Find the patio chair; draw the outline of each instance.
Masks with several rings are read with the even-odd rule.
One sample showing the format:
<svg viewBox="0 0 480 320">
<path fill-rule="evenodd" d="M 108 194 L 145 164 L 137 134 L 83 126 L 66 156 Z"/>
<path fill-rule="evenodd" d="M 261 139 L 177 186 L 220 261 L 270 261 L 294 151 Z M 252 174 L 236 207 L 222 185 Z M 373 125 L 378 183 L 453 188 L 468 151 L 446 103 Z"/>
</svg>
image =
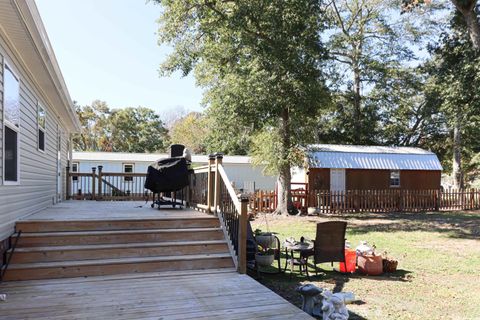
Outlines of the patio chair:
<svg viewBox="0 0 480 320">
<path fill-rule="evenodd" d="M 333 262 L 337 262 L 344 263 L 346 270 L 345 251 L 345 238 L 347 222 L 341 221 L 333 221 L 329 222 L 317 223 L 316 233 L 316 237 L 314 241 L 314 247 L 312 252 L 306 256 L 306 263 L 308 266 L 308 257 L 313 255 L 313 260 L 316 275 L 318 275 L 318 271 L 317 264 L 327 262 L 331 262 L 333 267 Z"/>
</svg>

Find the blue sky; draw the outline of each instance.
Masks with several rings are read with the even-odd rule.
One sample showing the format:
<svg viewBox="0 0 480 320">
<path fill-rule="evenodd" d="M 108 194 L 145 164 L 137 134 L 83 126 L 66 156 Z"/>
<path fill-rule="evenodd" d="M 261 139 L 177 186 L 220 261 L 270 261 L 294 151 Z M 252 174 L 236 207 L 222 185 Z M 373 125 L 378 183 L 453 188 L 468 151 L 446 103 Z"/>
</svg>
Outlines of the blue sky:
<svg viewBox="0 0 480 320">
<path fill-rule="evenodd" d="M 191 75 L 183 79 L 179 74 L 166 78 L 160 78 L 158 72 L 159 66 L 170 48 L 158 46 L 156 33 L 157 29 L 156 19 L 160 16 L 160 6 L 142 0 L 36 0 L 36 2 L 70 93 L 71 97 L 82 105 L 89 104 L 96 99 L 106 101 L 110 107 L 118 108 L 141 105 L 151 108 L 162 114 L 180 106 L 188 110 L 201 110 L 201 89 L 195 86 L 195 80 Z"/>
</svg>

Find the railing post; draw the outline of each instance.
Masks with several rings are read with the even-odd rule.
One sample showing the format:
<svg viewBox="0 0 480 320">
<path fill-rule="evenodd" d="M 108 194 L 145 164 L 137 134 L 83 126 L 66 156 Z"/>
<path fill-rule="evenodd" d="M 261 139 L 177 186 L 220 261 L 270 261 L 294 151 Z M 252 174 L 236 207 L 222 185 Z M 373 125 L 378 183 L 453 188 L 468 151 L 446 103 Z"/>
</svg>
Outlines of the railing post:
<svg viewBox="0 0 480 320">
<path fill-rule="evenodd" d="M 94 200 L 96 199 L 95 192 L 96 194 L 96 189 L 95 184 L 96 176 L 95 171 L 96 173 L 96 168 L 94 167 L 92 167 L 92 177 L 91 188 L 92 200 Z"/>
<path fill-rule="evenodd" d="M 207 212 L 211 214 L 211 209 L 213 197 L 212 178 L 212 166 L 214 165 L 215 161 L 215 155 L 211 153 L 208 157 L 208 166 L 207 185 Z"/>
<path fill-rule="evenodd" d="M 66 168 L 66 200 L 69 200 L 71 197 L 71 181 L 70 172 L 70 168 L 69 164 Z"/>
<path fill-rule="evenodd" d="M 98 167 L 98 187 L 97 198 L 101 198 L 100 199 L 103 197 L 102 192 L 102 173 L 103 167 L 104 166 L 100 165 Z"/>
<path fill-rule="evenodd" d="M 247 269 L 247 247 L 246 249 L 247 241 L 247 224 L 248 202 L 248 195 L 241 195 L 239 200 L 241 204 L 241 210 L 239 214 L 238 240 L 238 272 L 241 274 L 245 274 Z"/>
<path fill-rule="evenodd" d="M 221 153 L 216 153 L 215 156 L 216 157 L 215 164 L 215 172 L 214 199 L 213 206 L 214 204 L 214 213 L 217 214 L 219 205 L 220 205 L 219 200 L 220 202 L 220 180 L 219 167 L 222 163 L 223 161 L 223 154 Z M 226 180 L 225 183 L 229 183 Z"/>
</svg>

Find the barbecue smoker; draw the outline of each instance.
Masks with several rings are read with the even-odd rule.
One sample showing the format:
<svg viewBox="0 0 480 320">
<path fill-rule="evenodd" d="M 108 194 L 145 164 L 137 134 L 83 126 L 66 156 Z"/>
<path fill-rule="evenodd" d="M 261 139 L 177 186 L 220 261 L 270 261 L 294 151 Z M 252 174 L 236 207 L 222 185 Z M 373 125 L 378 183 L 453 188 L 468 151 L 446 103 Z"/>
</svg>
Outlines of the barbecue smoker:
<svg viewBox="0 0 480 320">
<path fill-rule="evenodd" d="M 189 166 L 191 162 L 190 155 L 187 149 L 182 145 L 172 145 L 170 148 L 170 158 L 161 159 L 151 164 L 148 169 L 144 187 L 153 192 L 153 201 L 150 207 L 154 208 L 156 204 L 159 210 L 162 205 L 171 205 L 174 209 L 176 205 L 182 205 L 176 202 L 176 196 L 177 192 L 183 193 L 183 189 L 189 184 Z"/>
</svg>

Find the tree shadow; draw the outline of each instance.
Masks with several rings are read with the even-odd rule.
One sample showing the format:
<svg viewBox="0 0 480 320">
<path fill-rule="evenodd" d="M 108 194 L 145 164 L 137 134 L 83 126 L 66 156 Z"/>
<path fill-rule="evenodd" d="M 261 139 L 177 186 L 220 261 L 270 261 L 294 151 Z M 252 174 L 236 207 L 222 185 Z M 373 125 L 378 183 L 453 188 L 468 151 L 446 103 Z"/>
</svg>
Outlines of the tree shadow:
<svg viewBox="0 0 480 320">
<path fill-rule="evenodd" d="M 328 216 L 329 219 L 336 218 L 348 221 L 348 230 L 349 234 L 363 234 L 372 232 L 419 231 L 444 233 L 453 238 L 470 239 L 480 239 L 480 212 L 476 211 L 464 211 L 460 212 L 434 212 L 400 213 L 396 212 L 388 213 L 356 213 L 332 214 Z"/>
<path fill-rule="evenodd" d="M 358 274 L 343 274 L 333 270 L 328 270 L 320 269 L 317 276 L 313 270 L 309 268 L 309 278 L 304 272 L 301 276 L 297 269 L 292 275 L 289 271 L 284 273 L 272 274 L 264 274 L 260 273 L 260 276 L 256 273 L 250 275 L 264 285 L 281 296 L 285 299 L 299 308 L 302 306 L 302 297 L 295 290 L 298 286 L 310 283 L 321 282 L 328 284 L 334 293 L 343 291 L 346 283 L 353 279 L 359 279 L 366 278 L 379 281 L 390 281 L 411 282 L 411 272 L 407 270 L 398 270 L 393 273 L 388 273 L 378 276 L 369 276 Z M 367 319 L 352 311 L 348 306 L 350 318 L 360 320 Z M 362 305 L 367 303 L 359 298 L 352 303 L 354 305 Z"/>
</svg>

